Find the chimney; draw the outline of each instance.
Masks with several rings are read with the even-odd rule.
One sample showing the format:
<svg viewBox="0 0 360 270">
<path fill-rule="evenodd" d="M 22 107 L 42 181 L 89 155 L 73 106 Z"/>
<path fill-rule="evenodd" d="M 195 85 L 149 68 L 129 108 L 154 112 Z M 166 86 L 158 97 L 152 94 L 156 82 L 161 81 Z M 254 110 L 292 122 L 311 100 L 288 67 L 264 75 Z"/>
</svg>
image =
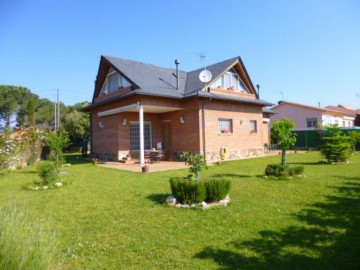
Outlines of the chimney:
<svg viewBox="0 0 360 270">
<path fill-rule="evenodd" d="M 260 85 L 258 84 L 256 85 L 258 94 L 258 98 L 260 98 Z"/>
<path fill-rule="evenodd" d="M 175 60 L 176 70 L 176 76 L 175 74 L 176 80 L 176 89 L 179 90 L 179 65 L 180 63 L 178 59 Z"/>
</svg>

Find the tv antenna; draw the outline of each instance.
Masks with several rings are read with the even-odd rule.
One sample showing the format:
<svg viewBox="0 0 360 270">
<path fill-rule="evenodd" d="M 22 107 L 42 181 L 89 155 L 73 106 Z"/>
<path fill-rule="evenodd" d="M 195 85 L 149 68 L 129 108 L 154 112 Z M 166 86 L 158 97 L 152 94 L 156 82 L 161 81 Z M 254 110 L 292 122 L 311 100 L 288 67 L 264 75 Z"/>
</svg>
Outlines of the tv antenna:
<svg viewBox="0 0 360 270">
<path fill-rule="evenodd" d="M 191 52 L 189 53 L 192 57 L 193 56 L 197 57 L 200 61 L 204 61 L 205 62 L 205 66 L 204 68 L 206 71 L 206 55 L 205 53 L 201 53 Z"/>
</svg>

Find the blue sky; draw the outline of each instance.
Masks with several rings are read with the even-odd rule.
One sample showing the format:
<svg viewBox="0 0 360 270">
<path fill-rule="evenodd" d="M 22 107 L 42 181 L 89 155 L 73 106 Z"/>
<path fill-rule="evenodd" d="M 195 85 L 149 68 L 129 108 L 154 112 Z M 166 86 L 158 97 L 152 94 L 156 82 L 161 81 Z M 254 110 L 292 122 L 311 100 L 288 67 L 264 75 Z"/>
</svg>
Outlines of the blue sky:
<svg viewBox="0 0 360 270">
<path fill-rule="evenodd" d="M 316 106 L 320 102 L 321 106 L 343 104 L 359 108 L 360 80 L 360 1 L 356 0 L 289 0 L 259 1 L 181 0 L 124 1 L 66 0 L 0 0 L 0 83 L 25 86 L 41 97 L 54 100 L 58 88 L 61 101 L 68 105 L 85 100 L 91 101 L 100 58 L 102 54 L 140 61 L 166 67 L 173 67 L 176 58 L 181 61 L 181 69 L 188 71 L 202 67 L 205 63 L 191 53 L 206 54 L 206 64 L 211 64 L 237 56 L 241 57 L 254 84 L 260 84 L 261 98 L 272 103 L 282 99 Z"/>
</svg>

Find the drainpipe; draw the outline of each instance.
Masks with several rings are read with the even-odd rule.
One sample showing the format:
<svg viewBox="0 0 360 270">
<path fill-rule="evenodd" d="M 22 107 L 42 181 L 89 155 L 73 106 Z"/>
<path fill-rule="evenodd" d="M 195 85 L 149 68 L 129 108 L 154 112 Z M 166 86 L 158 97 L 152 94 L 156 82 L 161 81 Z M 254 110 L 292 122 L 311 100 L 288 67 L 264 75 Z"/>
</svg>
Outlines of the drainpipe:
<svg viewBox="0 0 360 270">
<path fill-rule="evenodd" d="M 205 108 L 206 104 L 207 104 L 211 101 L 211 97 L 210 96 L 209 100 L 202 103 L 202 121 L 203 137 L 203 152 L 205 156 L 206 154 L 206 125 L 205 112 Z"/>
</svg>

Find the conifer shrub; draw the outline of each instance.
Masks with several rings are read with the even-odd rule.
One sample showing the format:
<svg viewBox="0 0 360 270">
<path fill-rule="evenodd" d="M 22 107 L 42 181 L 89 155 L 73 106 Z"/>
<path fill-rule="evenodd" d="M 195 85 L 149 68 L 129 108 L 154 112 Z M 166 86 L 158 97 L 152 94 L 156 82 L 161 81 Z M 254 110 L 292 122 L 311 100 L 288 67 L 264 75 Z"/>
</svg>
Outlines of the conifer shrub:
<svg viewBox="0 0 360 270">
<path fill-rule="evenodd" d="M 214 202 L 219 201 L 225 198 L 227 194 L 228 194 L 231 187 L 231 183 L 229 180 L 221 179 L 210 179 L 212 180 L 205 181 L 206 193 L 206 202 Z"/>
<path fill-rule="evenodd" d="M 191 179 L 187 178 L 174 177 L 176 178 L 170 178 L 170 185 L 173 196 L 181 203 L 184 204 L 190 204 L 199 203 L 205 200 L 206 198 L 206 190 L 204 182 L 200 181 L 195 181 Z"/>
</svg>

